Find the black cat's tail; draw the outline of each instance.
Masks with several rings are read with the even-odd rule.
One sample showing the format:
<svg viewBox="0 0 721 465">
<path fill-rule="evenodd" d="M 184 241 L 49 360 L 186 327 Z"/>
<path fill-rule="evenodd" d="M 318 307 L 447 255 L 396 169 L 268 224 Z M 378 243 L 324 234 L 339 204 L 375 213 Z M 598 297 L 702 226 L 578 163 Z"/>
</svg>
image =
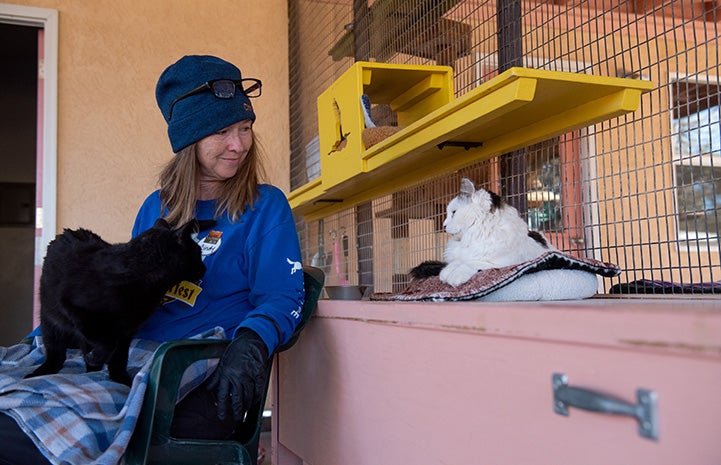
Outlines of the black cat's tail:
<svg viewBox="0 0 721 465">
<path fill-rule="evenodd" d="M 410 270 L 409 274 L 412 279 L 420 279 L 427 278 L 439 275 L 442 269 L 447 265 L 445 262 L 433 260 L 428 260 L 430 261 L 425 261 Z"/>
</svg>

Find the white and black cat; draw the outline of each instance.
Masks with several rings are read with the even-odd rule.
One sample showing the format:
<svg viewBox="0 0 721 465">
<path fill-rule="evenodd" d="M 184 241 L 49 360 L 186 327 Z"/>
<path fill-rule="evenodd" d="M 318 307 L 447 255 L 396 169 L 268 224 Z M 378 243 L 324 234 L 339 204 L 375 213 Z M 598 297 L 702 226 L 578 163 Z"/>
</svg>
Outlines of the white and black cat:
<svg viewBox="0 0 721 465">
<path fill-rule="evenodd" d="M 444 261 L 426 261 L 411 270 L 410 275 L 415 279 L 433 276 L 438 276 L 442 281 L 457 287 L 468 281 L 477 271 L 513 265 L 533 259 L 550 250 L 555 250 L 540 232 L 528 230 L 526 223 L 515 208 L 504 201 L 496 194 L 474 186 L 470 179 L 463 178 L 459 195 L 452 199 L 447 206 L 447 216 L 444 222 L 444 229 L 450 236 L 444 252 Z"/>
<path fill-rule="evenodd" d="M 205 274 L 200 248 L 191 236 L 199 227 L 198 221 L 192 221 L 177 230 L 172 229 L 164 219 L 158 219 L 154 226 L 126 243 L 110 244 L 88 229 L 65 230 L 49 244 L 43 266 L 40 283 L 41 321 L 40 325 L 46 354 L 46 361 L 27 377 L 56 373 L 61 369 L 66 359 L 66 348 L 78 348 L 82 349 L 87 371 L 98 371 L 107 362 L 111 380 L 130 385 L 131 379 L 127 372 L 128 350 L 133 334 L 160 304 L 167 290 L 182 280 L 197 281 Z"/>
</svg>

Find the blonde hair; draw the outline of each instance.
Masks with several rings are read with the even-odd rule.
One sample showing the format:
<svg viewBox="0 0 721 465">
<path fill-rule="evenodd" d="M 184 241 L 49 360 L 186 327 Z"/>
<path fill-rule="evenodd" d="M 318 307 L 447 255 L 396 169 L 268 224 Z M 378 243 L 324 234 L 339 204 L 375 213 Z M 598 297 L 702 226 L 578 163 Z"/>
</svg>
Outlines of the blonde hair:
<svg viewBox="0 0 721 465">
<path fill-rule="evenodd" d="M 159 176 L 161 208 L 163 212 L 167 209 L 166 220 L 172 225 L 179 226 L 195 218 L 197 197 L 199 185 L 199 164 L 197 156 L 196 142 L 176 153 L 173 159 L 165 165 Z M 253 143 L 244 161 L 240 166 L 235 176 L 224 181 L 221 188 L 215 213 L 215 219 L 226 213 L 232 223 L 237 221 L 245 210 L 246 206 L 252 209 L 258 194 L 258 185 L 264 177 L 261 161 L 261 148 L 255 134 L 253 134 Z"/>
</svg>

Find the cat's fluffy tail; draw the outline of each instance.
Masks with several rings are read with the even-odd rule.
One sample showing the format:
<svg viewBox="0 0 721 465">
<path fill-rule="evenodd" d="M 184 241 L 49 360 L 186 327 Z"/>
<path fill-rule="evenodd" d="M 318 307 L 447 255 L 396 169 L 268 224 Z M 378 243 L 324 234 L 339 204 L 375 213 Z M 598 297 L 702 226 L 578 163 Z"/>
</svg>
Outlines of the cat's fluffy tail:
<svg viewBox="0 0 721 465">
<path fill-rule="evenodd" d="M 440 275 L 441 270 L 448 264 L 445 262 L 433 260 L 429 261 L 425 261 L 410 270 L 409 274 L 412 279 L 420 279 L 427 278 Z"/>
</svg>

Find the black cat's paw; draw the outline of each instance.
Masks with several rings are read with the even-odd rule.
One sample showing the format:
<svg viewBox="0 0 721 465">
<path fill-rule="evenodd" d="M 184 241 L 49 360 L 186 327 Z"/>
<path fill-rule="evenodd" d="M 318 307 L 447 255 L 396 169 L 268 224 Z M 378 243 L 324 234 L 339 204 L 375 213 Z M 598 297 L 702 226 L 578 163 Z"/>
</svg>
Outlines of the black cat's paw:
<svg viewBox="0 0 721 465">
<path fill-rule="evenodd" d="M 27 374 L 22 378 L 27 379 L 35 377 L 40 376 L 41 376 L 48 373 L 39 373 L 38 370 L 34 370 L 33 372 Z"/>
<path fill-rule="evenodd" d="M 111 360 L 108 364 L 108 370 L 110 379 L 115 382 L 126 385 L 126 386 L 130 387 L 132 383 L 132 379 L 128 373 L 126 368 L 127 362 L 123 361 L 122 363 L 119 361 Z"/>
<path fill-rule="evenodd" d="M 107 352 L 98 348 L 96 348 L 85 354 L 83 356 L 86 367 L 86 371 L 89 372 L 100 371 L 105 363 L 109 356 Z"/>
<path fill-rule="evenodd" d="M 428 260 L 430 261 L 425 261 L 410 270 L 409 274 L 412 279 L 422 279 L 431 277 L 438 276 L 443 268 L 447 265 L 445 262 L 433 260 Z"/>
<path fill-rule="evenodd" d="M 61 367 L 57 367 L 50 364 L 46 362 L 41 365 L 32 372 L 24 376 L 25 379 L 40 376 L 51 374 L 59 373 Z"/>
<path fill-rule="evenodd" d="M 115 382 L 126 385 L 126 386 L 130 387 L 132 383 L 132 379 L 127 372 L 124 371 L 120 373 L 111 373 L 110 375 L 110 379 Z"/>
</svg>

